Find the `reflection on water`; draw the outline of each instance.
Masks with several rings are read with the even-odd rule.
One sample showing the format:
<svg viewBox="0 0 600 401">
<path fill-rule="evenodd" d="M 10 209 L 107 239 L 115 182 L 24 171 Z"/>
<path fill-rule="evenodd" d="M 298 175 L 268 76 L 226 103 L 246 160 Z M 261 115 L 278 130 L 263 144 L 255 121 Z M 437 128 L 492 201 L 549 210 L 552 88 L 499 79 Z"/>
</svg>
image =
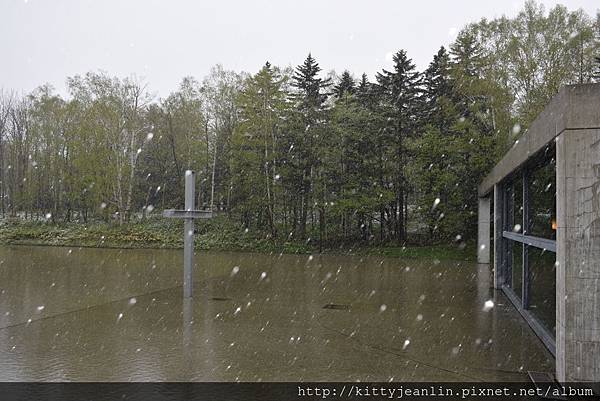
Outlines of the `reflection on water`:
<svg viewBox="0 0 600 401">
<path fill-rule="evenodd" d="M 526 370 L 553 371 L 554 361 L 506 299 L 492 292 L 489 266 L 469 263 L 403 260 L 385 257 L 268 255 L 236 253 L 197 253 L 195 299 L 182 302 L 182 251 L 167 250 L 123 250 L 34 247 L 4 247 L 0 251 L 0 381 L 26 380 L 129 381 L 198 381 L 397 380 L 525 380 Z M 322 309 L 325 304 L 348 305 L 341 309 Z M 492 298 L 495 307 L 484 312 L 483 304 Z"/>
</svg>

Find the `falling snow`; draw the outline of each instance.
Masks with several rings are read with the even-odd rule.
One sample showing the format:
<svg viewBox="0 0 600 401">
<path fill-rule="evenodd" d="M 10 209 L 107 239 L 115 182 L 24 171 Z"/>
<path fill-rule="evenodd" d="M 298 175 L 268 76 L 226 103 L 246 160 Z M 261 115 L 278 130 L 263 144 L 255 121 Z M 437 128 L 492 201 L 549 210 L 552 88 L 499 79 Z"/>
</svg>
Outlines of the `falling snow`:
<svg viewBox="0 0 600 401">
<path fill-rule="evenodd" d="M 494 306 L 494 302 L 492 300 L 488 300 L 484 302 L 483 311 L 485 312 L 490 311 Z"/>
</svg>

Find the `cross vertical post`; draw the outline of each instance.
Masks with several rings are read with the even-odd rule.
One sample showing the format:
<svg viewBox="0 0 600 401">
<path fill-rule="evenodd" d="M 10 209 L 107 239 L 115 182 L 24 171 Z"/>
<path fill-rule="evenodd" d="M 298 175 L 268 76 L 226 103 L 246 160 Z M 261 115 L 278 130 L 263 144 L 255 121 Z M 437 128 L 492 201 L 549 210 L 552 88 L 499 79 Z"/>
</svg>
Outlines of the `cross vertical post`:
<svg viewBox="0 0 600 401">
<path fill-rule="evenodd" d="M 167 209 L 163 211 L 163 217 L 180 219 L 184 219 L 184 232 L 183 236 L 184 246 L 184 264 L 183 287 L 183 292 L 184 298 L 191 298 L 193 295 L 193 279 L 194 257 L 194 219 L 209 219 L 213 217 L 212 211 L 208 210 L 195 210 L 195 173 L 189 169 L 185 173 L 185 207 L 183 210 L 173 209 Z"/>
<path fill-rule="evenodd" d="M 184 272 L 183 285 L 184 297 L 188 298 L 193 296 L 193 277 L 194 255 L 194 218 L 184 218 Z M 195 208 L 195 173 L 188 169 L 185 174 L 185 211 L 193 211 Z"/>
</svg>

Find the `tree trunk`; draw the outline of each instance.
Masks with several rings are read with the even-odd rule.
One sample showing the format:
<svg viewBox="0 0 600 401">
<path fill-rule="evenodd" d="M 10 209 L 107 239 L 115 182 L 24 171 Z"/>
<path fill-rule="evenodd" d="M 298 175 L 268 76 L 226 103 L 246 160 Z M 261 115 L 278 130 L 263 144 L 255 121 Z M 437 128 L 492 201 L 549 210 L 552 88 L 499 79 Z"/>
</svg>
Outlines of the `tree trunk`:
<svg viewBox="0 0 600 401">
<path fill-rule="evenodd" d="M 319 209 L 319 253 L 322 253 L 325 230 L 325 210 L 323 206 Z"/>
</svg>

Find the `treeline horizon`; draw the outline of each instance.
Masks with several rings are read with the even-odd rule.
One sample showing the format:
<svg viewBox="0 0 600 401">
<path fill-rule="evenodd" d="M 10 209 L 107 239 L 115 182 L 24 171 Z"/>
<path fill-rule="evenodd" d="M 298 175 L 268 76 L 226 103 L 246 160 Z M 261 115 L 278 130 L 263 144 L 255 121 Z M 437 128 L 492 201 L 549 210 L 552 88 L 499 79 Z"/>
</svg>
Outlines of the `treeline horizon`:
<svg viewBox="0 0 600 401">
<path fill-rule="evenodd" d="M 448 49 L 442 46 L 424 71 L 418 71 L 405 50 L 395 52 L 392 68 L 379 71 L 373 83 L 364 75 L 355 77 L 347 71 L 327 77 L 323 75 L 316 58 L 311 54 L 296 68 L 280 68 L 267 63 L 255 74 L 230 71 L 217 64 L 201 82 L 189 76 L 165 99 L 154 100 L 146 83 L 133 77 L 118 78 L 99 71 L 67 78 L 69 97 L 64 99 L 45 84 L 24 97 L 0 90 L 0 211 L 4 217 L 60 222 L 101 220 L 121 224 L 145 218 L 164 208 L 183 208 L 183 172 L 189 169 L 197 171 L 198 207 L 223 212 L 231 221 L 269 237 L 307 239 L 323 242 L 360 241 L 378 243 L 466 241 L 476 234 L 477 185 L 499 159 L 511 147 L 563 84 L 600 82 L 600 12 L 593 18 L 581 10 L 570 11 L 560 4 L 546 12 L 542 6 L 530 0 L 515 18 L 484 19 L 463 28 Z"/>
</svg>

